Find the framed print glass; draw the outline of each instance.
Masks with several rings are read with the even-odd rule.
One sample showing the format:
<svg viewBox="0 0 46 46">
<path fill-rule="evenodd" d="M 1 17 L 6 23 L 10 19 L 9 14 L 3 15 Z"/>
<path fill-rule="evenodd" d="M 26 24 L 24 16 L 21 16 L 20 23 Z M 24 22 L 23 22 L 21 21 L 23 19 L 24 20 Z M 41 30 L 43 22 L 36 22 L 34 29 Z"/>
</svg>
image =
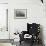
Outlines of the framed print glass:
<svg viewBox="0 0 46 46">
<path fill-rule="evenodd" d="M 19 19 L 26 19 L 27 17 L 27 9 L 14 9 L 14 18 Z"/>
</svg>

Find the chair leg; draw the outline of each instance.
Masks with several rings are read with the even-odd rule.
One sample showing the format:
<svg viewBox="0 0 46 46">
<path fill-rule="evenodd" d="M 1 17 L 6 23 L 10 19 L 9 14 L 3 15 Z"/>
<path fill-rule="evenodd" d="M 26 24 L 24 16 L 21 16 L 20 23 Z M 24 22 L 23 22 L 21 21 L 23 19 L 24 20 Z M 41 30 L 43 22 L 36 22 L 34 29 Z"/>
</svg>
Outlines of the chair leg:
<svg viewBox="0 0 46 46">
<path fill-rule="evenodd" d="M 20 40 L 20 44 L 21 46 L 21 42 Z"/>
<path fill-rule="evenodd" d="M 30 46 L 33 46 L 33 42 L 32 42 Z"/>
<path fill-rule="evenodd" d="M 29 46 L 33 46 L 34 42 L 32 38 L 31 45 Z"/>
</svg>

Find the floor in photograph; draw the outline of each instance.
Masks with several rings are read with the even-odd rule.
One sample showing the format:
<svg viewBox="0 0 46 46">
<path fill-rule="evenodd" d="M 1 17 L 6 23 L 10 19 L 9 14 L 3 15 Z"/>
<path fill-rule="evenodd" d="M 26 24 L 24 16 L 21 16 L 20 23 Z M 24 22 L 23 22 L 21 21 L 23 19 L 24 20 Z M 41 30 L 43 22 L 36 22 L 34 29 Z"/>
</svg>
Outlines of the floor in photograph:
<svg viewBox="0 0 46 46">
<path fill-rule="evenodd" d="M 24 42 L 20 45 L 18 46 L 31 46 L 29 43 L 26 43 Z M 37 43 L 36 45 L 34 44 L 33 46 L 43 46 L 40 44 L 38 45 Z"/>
<path fill-rule="evenodd" d="M 0 46 L 12 46 L 12 44 L 10 43 L 0 43 Z"/>
</svg>

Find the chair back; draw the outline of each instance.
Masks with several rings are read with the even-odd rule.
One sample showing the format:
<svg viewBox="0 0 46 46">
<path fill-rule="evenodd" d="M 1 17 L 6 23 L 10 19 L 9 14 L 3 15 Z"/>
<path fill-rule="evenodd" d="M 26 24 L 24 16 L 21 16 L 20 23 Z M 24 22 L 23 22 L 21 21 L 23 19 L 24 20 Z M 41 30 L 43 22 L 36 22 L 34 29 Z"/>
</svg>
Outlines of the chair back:
<svg viewBox="0 0 46 46">
<path fill-rule="evenodd" d="M 35 34 L 33 35 L 38 35 L 40 31 L 40 24 L 33 23 L 31 24 L 27 23 L 27 28 L 28 32 L 30 35 Z"/>
</svg>

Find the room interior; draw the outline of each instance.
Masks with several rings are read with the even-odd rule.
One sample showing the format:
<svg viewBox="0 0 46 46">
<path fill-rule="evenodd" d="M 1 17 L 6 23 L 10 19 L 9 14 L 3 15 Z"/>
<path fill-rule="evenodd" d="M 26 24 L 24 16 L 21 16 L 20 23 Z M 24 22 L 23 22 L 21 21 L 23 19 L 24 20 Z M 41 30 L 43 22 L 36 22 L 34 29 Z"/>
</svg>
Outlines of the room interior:
<svg viewBox="0 0 46 46">
<path fill-rule="evenodd" d="M 46 0 L 0 0 L 0 46 L 7 46 L 5 45 L 12 46 L 24 46 L 24 45 L 26 46 L 29 44 L 26 45 L 26 43 L 24 42 L 21 43 L 25 44 L 23 45 L 20 45 L 20 39 L 19 34 L 23 34 L 20 32 L 24 31 L 27 31 L 27 23 L 32 24 L 33 23 L 40 24 L 40 30 L 41 32 L 40 37 L 42 40 L 43 46 L 45 45 L 46 46 L 46 15 L 45 17 L 46 13 L 45 14 L 46 10 Z M 3 13 L 3 14 L 2 15 L 2 13 Z M 21 17 L 21 15 L 22 15 L 22 16 Z M 2 17 L 3 17 L 3 18 L 2 19 Z M 31 28 L 32 28 L 32 27 L 31 26 Z"/>
</svg>

